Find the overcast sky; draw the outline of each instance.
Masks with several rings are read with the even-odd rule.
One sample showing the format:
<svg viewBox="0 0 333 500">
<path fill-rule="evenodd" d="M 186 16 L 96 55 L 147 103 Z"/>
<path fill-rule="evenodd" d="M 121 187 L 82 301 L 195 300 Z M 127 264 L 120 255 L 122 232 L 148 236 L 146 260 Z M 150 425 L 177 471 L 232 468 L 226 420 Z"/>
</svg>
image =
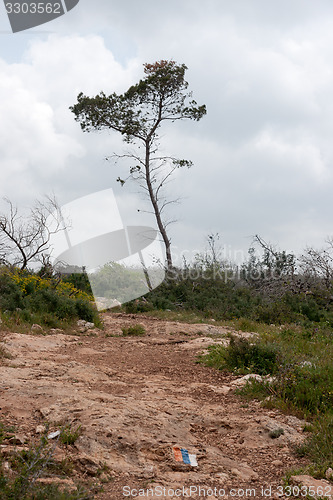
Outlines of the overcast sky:
<svg viewBox="0 0 333 500">
<path fill-rule="evenodd" d="M 307 245 L 321 247 L 333 231 L 333 0 L 204 0 L 142 0 L 80 0 L 79 4 L 66 15 L 40 27 L 16 34 L 11 33 L 4 5 L 0 5 L 0 108 L 1 194 L 20 206 L 32 204 L 35 198 L 54 192 L 61 204 L 109 187 L 115 190 L 120 211 L 126 223 L 138 222 L 138 208 L 144 209 L 144 203 L 134 184 L 121 188 L 115 179 L 126 174 L 121 166 L 105 161 L 105 156 L 125 150 L 121 138 L 112 133 L 84 134 L 69 110 L 79 92 L 94 95 L 102 90 L 107 93 L 124 91 L 143 76 L 143 63 L 164 59 L 172 59 L 189 67 L 186 76 L 197 103 L 207 105 L 207 115 L 199 122 L 181 122 L 167 128 L 163 136 L 162 147 L 166 153 L 192 160 L 195 166 L 178 175 L 170 190 L 184 199 L 173 214 L 178 220 L 171 230 L 175 258 L 185 251 L 188 258 L 196 251 L 203 249 L 208 233 L 220 233 L 220 245 L 232 256 L 247 251 L 255 234 L 288 251 L 301 252 Z"/>
</svg>

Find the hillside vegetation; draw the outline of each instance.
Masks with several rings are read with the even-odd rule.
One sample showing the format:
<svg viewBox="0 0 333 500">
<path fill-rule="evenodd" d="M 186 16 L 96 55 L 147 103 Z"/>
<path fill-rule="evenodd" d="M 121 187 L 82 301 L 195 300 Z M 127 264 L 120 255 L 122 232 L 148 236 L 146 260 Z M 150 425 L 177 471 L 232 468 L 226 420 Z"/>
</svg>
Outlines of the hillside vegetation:
<svg viewBox="0 0 333 500">
<path fill-rule="evenodd" d="M 210 347 L 208 353 L 197 360 L 217 370 L 231 371 L 239 375 L 253 373 L 261 375 L 263 380 L 251 380 L 240 392 L 241 397 L 260 399 L 265 407 L 277 407 L 307 420 L 304 430 L 308 436 L 303 445 L 295 449 L 296 454 L 310 458 L 311 464 L 306 471 L 316 477 L 324 477 L 333 464 L 333 275 L 331 245 L 322 251 L 309 250 L 298 260 L 291 254 L 276 251 L 267 245 L 259 256 L 254 249 L 250 249 L 248 261 L 239 267 L 219 259 L 215 252 L 199 255 L 194 263 L 172 271 L 161 285 L 141 299 L 125 304 L 124 309 L 130 313 L 143 313 L 172 320 L 192 322 L 211 322 L 231 326 L 237 331 L 258 332 L 254 341 L 231 336 L 229 346 L 217 345 Z M 46 328 L 67 328 L 80 318 L 100 325 L 99 317 L 93 302 L 89 282 L 85 273 L 60 277 L 42 270 L 38 273 L 3 265 L 0 269 L 0 309 L 2 326 L 8 329 L 24 329 L 36 323 Z"/>
<path fill-rule="evenodd" d="M 242 396 L 260 399 L 265 406 L 279 408 L 305 418 L 310 422 L 304 431 L 312 431 L 304 445 L 297 449 L 297 453 L 310 458 L 313 464 L 310 473 L 323 478 L 327 469 L 333 468 L 333 260 L 333 249 L 331 240 L 325 249 L 318 251 L 309 248 L 298 260 L 293 254 L 276 251 L 257 237 L 263 251 L 259 256 L 254 248 L 250 248 L 248 261 L 240 267 L 218 259 L 213 245 L 210 252 L 197 257 L 195 264 L 175 271 L 155 290 L 145 296 L 145 300 L 135 301 L 127 305 L 127 312 L 145 311 L 155 315 L 157 309 L 165 317 L 198 321 L 214 320 L 232 326 L 237 330 L 258 333 L 257 341 L 251 343 L 245 339 L 232 338 L 228 347 L 212 346 L 208 354 L 199 360 L 204 363 L 219 370 L 228 370 L 238 374 L 256 373 L 264 376 L 262 381 L 250 381 L 241 392 Z M 272 376 L 269 382 L 265 376 Z"/>
<path fill-rule="evenodd" d="M 71 325 L 76 320 L 81 319 L 98 324 L 99 320 L 97 312 L 93 302 L 93 298 L 87 286 L 87 280 L 85 276 L 77 276 L 60 277 L 55 275 L 43 276 L 43 272 L 37 273 L 26 270 L 20 270 L 14 267 L 2 266 L 0 270 L 0 308 L 2 325 L 19 327 L 36 324 L 51 328 L 65 328 Z"/>
</svg>

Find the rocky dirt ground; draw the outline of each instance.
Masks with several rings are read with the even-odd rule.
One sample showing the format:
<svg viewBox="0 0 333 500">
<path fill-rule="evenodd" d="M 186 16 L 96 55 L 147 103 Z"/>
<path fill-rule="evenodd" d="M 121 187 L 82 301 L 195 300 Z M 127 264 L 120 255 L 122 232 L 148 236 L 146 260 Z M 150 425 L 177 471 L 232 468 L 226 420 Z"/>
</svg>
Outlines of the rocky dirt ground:
<svg viewBox="0 0 333 500">
<path fill-rule="evenodd" d="M 67 335 L 56 330 L 50 335 L 43 335 L 39 332 L 31 334 L 4 333 L 5 348 L 13 356 L 0 366 L 1 409 L 0 419 L 17 427 L 16 448 L 37 439 L 46 422 L 50 425 L 49 433 L 64 424 L 80 425 L 80 435 L 73 446 L 56 446 L 54 457 L 58 462 L 66 458 L 73 462 L 72 478 L 85 480 L 103 487 L 94 497 L 101 500 L 142 497 L 151 498 L 209 498 L 293 498 L 283 487 L 283 475 L 291 469 L 305 464 L 292 453 L 292 446 L 304 438 L 302 430 L 304 422 L 275 410 L 263 409 L 257 401 L 245 403 L 234 393 L 238 378 L 195 363 L 197 355 L 213 342 L 226 342 L 227 329 L 211 324 L 186 324 L 133 315 L 104 313 L 104 330 L 91 330 L 73 335 Z M 176 462 L 173 451 L 174 446 L 185 448 L 197 457 L 198 467 Z M 123 337 L 121 327 L 142 323 L 146 330 L 144 337 Z M 2 445 L 2 453 L 9 453 L 14 444 L 9 442 Z M 276 438 L 271 437 L 273 430 L 283 429 L 284 433 Z"/>
</svg>

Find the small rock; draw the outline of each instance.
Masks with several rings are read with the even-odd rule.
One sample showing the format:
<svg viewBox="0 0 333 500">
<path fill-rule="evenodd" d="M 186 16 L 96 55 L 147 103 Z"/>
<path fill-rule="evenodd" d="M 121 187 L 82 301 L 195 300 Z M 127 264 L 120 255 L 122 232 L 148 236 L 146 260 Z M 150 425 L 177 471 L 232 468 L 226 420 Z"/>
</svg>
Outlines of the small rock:
<svg viewBox="0 0 333 500">
<path fill-rule="evenodd" d="M 36 427 L 36 431 L 34 431 L 38 434 L 42 434 L 46 431 L 46 427 L 43 425 L 39 425 Z"/>
<path fill-rule="evenodd" d="M 262 376 L 258 374 L 248 374 L 231 382 L 232 387 L 242 387 L 252 380 L 254 381 L 261 382 L 266 382 L 271 383 L 275 380 L 271 377 L 267 376 Z"/>
<path fill-rule="evenodd" d="M 56 462 L 60 463 L 64 460 L 66 459 L 66 454 L 63 449 L 57 446 L 54 450 L 53 454 L 53 458 Z"/>
<path fill-rule="evenodd" d="M 92 457 L 82 453 L 76 459 L 76 463 L 79 468 L 83 469 L 83 471 L 89 475 L 94 476 L 96 475 L 100 467 L 100 463 Z"/>
<path fill-rule="evenodd" d="M 34 333 L 38 334 L 39 333 L 43 333 L 44 331 L 42 327 L 38 324 L 33 324 L 31 327 L 31 332 Z"/>
<path fill-rule="evenodd" d="M 272 465 L 278 467 L 283 466 L 283 462 L 280 460 L 274 460 L 273 462 L 272 460 Z"/>
<path fill-rule="evenodd" d="M 241 468 L 241 470 L 240 470 L 236 468 L 232 468 L 231 471 L 231 473 L 237 476 L 242 481 L 250 481 L 248 480 L 254 481 L 258 479 L 259 477 L 257 473 L 249 468 Z"/>
<path fill-rule="evenodd" d="M 64 330 L 59 328 L 51 328 L 49 332 L 49 333 L 54 335 L 59 334 L 63 334 L 64 332 Z"/>
<path fill-rule="evenodd" d="M 16 435 L 9 438 L 8 441 L 11 445 L 24 445 L 28 440 L 28 438 L 26 436 L 22 435 Z"/>
<path fill-rule="evenodd" d="M 311 492 L 311 498 L 332 498 L 333 492 L 333 487 L 328 481 L 324 480 L 317 480 L 312 477 L 308 475 L 298 475 L 296 476 L 291 476 L 290 480 L 292 484 L 301 485 L 308 489 L 310 491 L 314 493 L 313 495 Z"/>
<path fill-rule="evenodd" d="M 331 480 L 333 480 L 333 470 L 332 468 L 328 468 L 325 473 L 325 475 L 326 479 Z"/>
<path fill-rule="evenodd" d="M 215 477 L 222 482 L 224 482 L 228 480 L 229 478 L 228 474 L 220 472 L 220 473 L 215 474 Z"/>
<path fill-rule="evenodd" d="M 3 462 L 2 466 L 4 471 L 8 472 L 8 471 L 12 470 L 11 469 L 10 465 L 8 461 L 4 461 L 6 462 Z"/>
<path fill-rule="evenodd" d="M 77 325 L 79 328 L 79 332 L 81 333 L 85 333 L 87 330 L 95 328 L 95 327 L 94 323 L 83 320 L 79 320 L 77 321 Z"/>
</svg>

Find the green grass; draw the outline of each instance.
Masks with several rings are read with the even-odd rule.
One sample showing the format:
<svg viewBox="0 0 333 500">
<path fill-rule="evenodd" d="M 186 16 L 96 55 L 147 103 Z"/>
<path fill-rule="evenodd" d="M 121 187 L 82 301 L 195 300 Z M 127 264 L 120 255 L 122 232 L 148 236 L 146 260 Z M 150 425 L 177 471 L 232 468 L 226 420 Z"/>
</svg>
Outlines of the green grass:
<svg viewBox="0 0 333 500">
<path fill-rule="evenodd" d="M 314 424 L 313 431 L 309 438 L 305 442 L 305 443 L 298 447 L 296 451 L 301 456 L 306 456 L 310 458 L 314 464 L 312 474 L 318 477 L 325 477 L 325 473 L 328 468 L 333 468 L 333 413 L 328 413 L 316 419 Z"/>
<path fill-rule="evenodd" d="M 257 330 L 251 322 L 251 331 L 260 331 L 259 337 L 252 341 L 235 339 L 231 337 L 230 345 L 226 347 L 213 345 L 209 348 L 208 353 L 200 358 L 200 362 L 220 370 L 228 370 L 239 374 L 252 372 L 264 375 L 270 374 L 274 376 L 272 382 L 251 380 L 241 389 L 236 392 L 246 399 L 261 399 L 266 407 L 276 407 L 287 413 L 291 413 L 308 420 L 308 429 L 312 430 L 298 453 L 308 457 L 312 462 L 312 467 L 319 477 L 324 477 L 324 471 L 333 466 L 333 333 L 326 324 L 314 326 L 313 324 L 307 326 L 291 325 L 262 329 L 262 325 L 258 325 Z"/>
</svg>

